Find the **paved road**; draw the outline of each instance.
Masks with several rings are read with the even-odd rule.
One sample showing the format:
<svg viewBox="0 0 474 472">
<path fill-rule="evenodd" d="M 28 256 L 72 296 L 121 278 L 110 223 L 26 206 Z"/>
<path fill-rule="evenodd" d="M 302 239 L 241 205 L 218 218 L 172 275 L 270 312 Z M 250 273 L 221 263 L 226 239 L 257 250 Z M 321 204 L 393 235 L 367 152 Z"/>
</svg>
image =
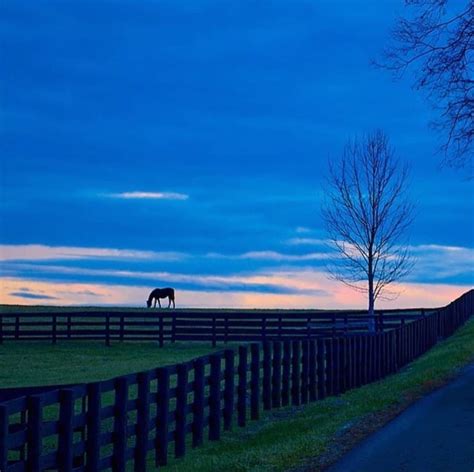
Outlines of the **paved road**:
<svg viewBox="0 0 474 472">
<path fill-rule="evenodd" d="M 474 472 L 474 365 L 470 365 L 456 380 L 412 405 L 406 411 L 368 438 L 342 458 L 337 464 L 330 468 L 328 472 Z"/>
</svg>

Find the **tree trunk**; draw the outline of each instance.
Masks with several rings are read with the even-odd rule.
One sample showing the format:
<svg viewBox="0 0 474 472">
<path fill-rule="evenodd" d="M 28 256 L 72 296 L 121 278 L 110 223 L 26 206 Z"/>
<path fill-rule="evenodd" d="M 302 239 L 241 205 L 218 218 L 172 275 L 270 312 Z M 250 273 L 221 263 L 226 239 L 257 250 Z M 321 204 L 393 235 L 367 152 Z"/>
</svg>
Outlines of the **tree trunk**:
<svg viewBox="0 0 474 472">
<path fill-rule="evenodd" d="M 374 295 L 374 286 L 373 281 L 374 277 L 372 267 L 372 258 L 373 257 L 369 256 L 368 279 L 368 310 L 369 322 L 368 326 L 370 332 L 375 332 L 375 323 L 374 302 L 375 304 Z"/>
<path fill-rule="evenodd" d="M 369 297 L 368 314 L 369 318 L 370 316 L 369 323 L 369 331 L 374 332 L 375 332 L 375 320 L 374 303 L 373 282 L 373 280 L 371 284 L 369 281 Z"/>
</svg>

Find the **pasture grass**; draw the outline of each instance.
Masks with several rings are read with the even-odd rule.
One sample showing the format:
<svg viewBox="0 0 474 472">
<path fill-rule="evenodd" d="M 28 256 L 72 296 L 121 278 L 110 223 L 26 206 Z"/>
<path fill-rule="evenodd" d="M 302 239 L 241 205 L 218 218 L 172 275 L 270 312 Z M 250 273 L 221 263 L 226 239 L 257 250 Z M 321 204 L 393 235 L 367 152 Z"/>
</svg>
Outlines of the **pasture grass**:
<svg viewBox="0 0 474 472">
<path fill-rule="evenodd" d="M 221 442 L 207 442 L 203 447 L 188 451 L 184 459 L 173 460 L 165 470 L 181 471 L 219 471 L 254 472 L 299 470 L 317 471 L 335 460 L 351 446 L 368 434 L 382 425 L 417 399 L 453 378 L 462 367 L 474 361 L 474 318 L 451 337 L 441 343 L 398 373 L 378 382 L 302 407 L 289 407 L 264 414 L 261 420 L 251 423 L 245 428 L 234 427 L 232 432 L 223 434 Z M 151 462 L 150 469 L 154 470 Z"/>
<path fill-rule="evenodd" d="M 0 386 L 4 388 L 13 387 L 82 383 L 108 379 L 113 377 L 189 360 L 216 350 L 222 349 L 222 344 L 214 349 L 207 343 L 169 343 L 160 349 L 156 343 L 150 342 L 113 342 L 109 348 L 101 341 L 62 341 L 55 345 L 45 341 L 31 342 L 19 342 L 9 341 L 0 345 Z"/>
</svg>

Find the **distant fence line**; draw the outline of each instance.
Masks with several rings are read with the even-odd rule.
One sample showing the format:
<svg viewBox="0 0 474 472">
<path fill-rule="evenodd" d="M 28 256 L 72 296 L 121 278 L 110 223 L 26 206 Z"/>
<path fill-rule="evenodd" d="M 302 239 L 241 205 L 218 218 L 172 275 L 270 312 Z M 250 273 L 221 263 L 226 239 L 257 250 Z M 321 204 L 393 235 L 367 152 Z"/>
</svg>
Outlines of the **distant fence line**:
<svg viewBox="0 0 474 472">
<path fill-rule="evenodd" d="M 157 341 L 161 347 L 165 342 L 186 341 L 201 341 L 212 342 L 213 346 L 220 342 L 245 342 L 292 339 L 305 339 L 317 336 L 323 336 L 365 332 L 370 320 L 373 320 L 377 330 L 382 331 L 395 328 L 404 323 L 424 316 L 432 310 L 416 308 L 414 309 L 378 311 L 374 317 L 367 316 L 367 312 L 360 311 L 303 311 L 299 310 L 259 311 L 244 310 L 226 311 L 159 310 L 145 312 L 107 311 L 87 312 L 21 312 L 0 314 L 0 343 L 6 340 L 24 341 L 39 340 L 47 340 L 55 343 L 59 340 L 102 340 L 108 345 L 113 341 Z"/>
<path fill-rule="evenodd" d="M 299 405 L 319 400 L 380 379 L 395 372 L 428 350 L 441 339 L 450 335 L 474 313 L 474 291 L 471 290 L 444 308 L 388 331 L 325 338 L 272 341 L 241 346 L 236 350 L 229 349 L 179 364 L 118 377 L 113 379 L 21 397 L 0 404 L 0 468 L 2 472 L 43 470 L 78 471 L 126 470 L 145 471 L 147 467 L 167 465 L 170 456 L 183 457 L 188 447 L 198 447 L 206 438 L 212 441 L 219 440 L 222 432 L 259 418 L 262 411 L 290 405 Z"/>
</svg>

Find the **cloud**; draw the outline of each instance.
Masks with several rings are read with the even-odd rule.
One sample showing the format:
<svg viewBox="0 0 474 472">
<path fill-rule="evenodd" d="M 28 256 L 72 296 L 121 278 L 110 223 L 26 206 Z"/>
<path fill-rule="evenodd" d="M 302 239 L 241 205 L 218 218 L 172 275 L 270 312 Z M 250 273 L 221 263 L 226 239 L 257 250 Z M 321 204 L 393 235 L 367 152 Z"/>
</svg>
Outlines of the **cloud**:
<svg viewBox="0 0 474 472">
<path fill-rule="evenodd" d="M 296 229 L 296 233 L 311 233 L 312 231 L 311 229 L 306 227 L 300 226 L 299 225 Z"/>
<path fill-rule="evenodd" d="M 233 290 L 255 291 L 265 293 L 310 293 L 314 295 L 326 295 L 325 291 L 316 284 L 302 284 L 293 279 L 293 281 L 281 276 L 279 272 L 265 271 L 248 274 L 220 275 L 186 274 L 161 271 L 138 271 L 110 269 L 94 269 L 51 265 L 17 264 L 16 269 L 22 271 L 29 271 L 37 274 L 60 275 L 71 277 L 91 277 L 95 279 L 129 279 L 131 285 L 133 280 L 147 280 L 154 284 L 177 284 L 183 286 L 191 286 L 198 290 L 213 288 L 226 292 Z M 300 272 L 294 270 L 294 274 Z"/>
<path fill-rule="evenodd" d="M 467 277 L 473 284 L 474 280 L 474 248 L 451 246 L 447 246 L 432 244 L 424 244 L 426 245 L 410 246 L 410 249 L 416 260 L 412 277 L 421 280 L 445 280 L 450 278 L 462 276 Z"/>
<path fill-rule="evenodd" d="M 217 253 L 208 253 L 205 257 L 212 258 L 232 259 L 249 260 L 274 261 L 300 261 L 325 260 L 332 256 L 327 253 L 312 253 L 295 255 L 293 254 L 286 254 L 275 251 L 267 250 L 265 251 L 251 251 L 235 255 L 229 255 Z"/>
<path fill-rule="evenodd" d="M 133 192 L 113 193 L 107 195 L 113 198 L 126 199 L 141 199 L 164 200 L 187 200 L 189 197 L 189 195 L 181 193 L 173 192 L 151 192 L 135 191 L 131 191 Z"/>
<path fill-rule="evenodd" d="M 308 245 L 321 246 L 325 246 L 329 244 L 329 240 L 325 239 L 311 238 L 307 238 L 297 237 L 295 238 L 291 238 L 287 240 L 287 244 L 292 245 Z"/>
<path fill-rule="evenodd" d="M 33 244 L 27 245 L 0 245 L 0 260 L 4 261 L 19 260 L 57 260 L 80 259 L 115 259 L 148 260 L 173 261 L 184 259 L 186 255 L 182 253 L 172 252 L 161 252 L 137 250 L 106 248 L 56 246 L 52 246 Z"/>
<path fill-rule="evenodd" d="M 13 297 L 14 297 L 37 300 L 57 300 L 57 298 L 53 296 L 46 295 L 34 293 L 31 292 L 31 290 L 28 290 L 26 291 L 11 292 L 9 295 Z"/>
</svg>

